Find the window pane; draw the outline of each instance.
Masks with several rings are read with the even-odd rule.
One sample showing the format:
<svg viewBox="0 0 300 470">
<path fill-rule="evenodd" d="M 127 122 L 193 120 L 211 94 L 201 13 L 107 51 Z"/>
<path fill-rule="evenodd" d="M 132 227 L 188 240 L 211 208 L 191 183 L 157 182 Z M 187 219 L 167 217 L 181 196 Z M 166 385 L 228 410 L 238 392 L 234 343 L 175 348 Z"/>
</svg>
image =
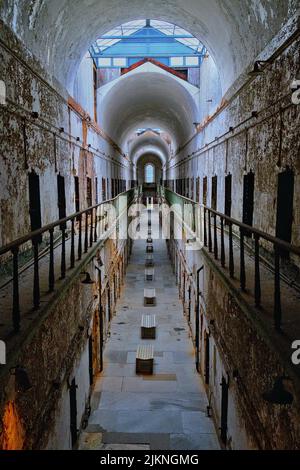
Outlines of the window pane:
<svg viewBox="0 0 300 470">
<path fill-rule="evenodd" d="M 126 59 L 124 58 L 114 58 L 113 60 L 113 64 L 114 66 L 118 66 L 122 67 L 126 66 Z"/>
<path fill-rule="evenodd" d="M 148 183 L 154 183 L 154 166 L 150 164 L 149 164 L 145 166 L 145 182 Z"/>
<path fill-rule="evenodd" d="M 182 66 L 183 64 L 183 57 L 171 57 L 171 66 Z"/>
<path fill-rule="evenodd" d="M 98 64 L 101 68 L 101 66 L 103 67 L 112 65 L 111 64 L 111 59 L 109 58 L 99 58 L 98 60 Z"/>
<path fill-rule="evenodd" d="M 198 63 L 198 57 L 186 57 L 186 65 L 190 66 L 194 66 L 196 65 L 197 67 Z"/>
</svg>

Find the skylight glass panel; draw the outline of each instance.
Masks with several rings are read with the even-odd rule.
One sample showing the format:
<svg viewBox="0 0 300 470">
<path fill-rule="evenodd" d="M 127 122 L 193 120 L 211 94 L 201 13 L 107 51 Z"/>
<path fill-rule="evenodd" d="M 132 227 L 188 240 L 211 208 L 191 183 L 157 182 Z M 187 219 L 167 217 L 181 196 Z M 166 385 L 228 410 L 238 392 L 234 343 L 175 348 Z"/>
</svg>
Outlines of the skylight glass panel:
<svg viewBox="0 0 300 470">
<path fill-rule="evenodd" d="M 194 57 L 192 56 L 190 57 L 186 57 L 186 65 L 189 66 L 197 66 L 199 62 L 199 61 L 198 57 Z"/>
<path fill-rule="evenodd" d="M 99 58 L 98 61 L 98 66 L 102 67 L 111 66 L 111 59 L 109 58 Z"/>
<path fill-rule="evenodd" d="M 126 58 L 114 58 L 113 60 L 113 64 L 114 66 L 125 67 L 127 63 Z"/>
<path fill-rule="evenodd" d="M 182 66 L 183 64 L 183 57 L 171 57 L 171 66 Z"/>
<path fill-rule="evenodd" d="M 142 32 L 144 27 L 149 25 L 149 20 L 139 20 L 126 23 L 112 29 L 99 38 L 91 48 L 91 54 L 94 59 L 102 55 L 105 59 L 107 54 L 122 59 L 126 57 L 156 57 L 171 57 L 171 66 L 181 66 L 187 62 L 182 57 L 188 57 L 194 53 L 200 53 L 203 47 L 199 40 L 182 28 L 164 21 L 156 20 L 150 20 L 150 27 L 162 33 L 161 41 L 158 40 L 159 36 L 156 31 L 153 34 L 153 41 L 149 43 L 143 36 Z M 127 40 L 122 43 L 122 39 L 128 38 L 138 32 L 140 40 L 135 38 L 134 41 Z M 123 67 L 125 65 L 114 65 L 113 60 L 110 65 Z M 163 36 L 168 36 L 171 40 L 167 40 Z M 179 58 L 175 59 L 178 54 Z M 185 46 L 186 50 L 181 46 Z M 119 48 L 118 43 L 121 43 Z M 112 50 L 109 49 L 115 46 Z"/>
</svg>

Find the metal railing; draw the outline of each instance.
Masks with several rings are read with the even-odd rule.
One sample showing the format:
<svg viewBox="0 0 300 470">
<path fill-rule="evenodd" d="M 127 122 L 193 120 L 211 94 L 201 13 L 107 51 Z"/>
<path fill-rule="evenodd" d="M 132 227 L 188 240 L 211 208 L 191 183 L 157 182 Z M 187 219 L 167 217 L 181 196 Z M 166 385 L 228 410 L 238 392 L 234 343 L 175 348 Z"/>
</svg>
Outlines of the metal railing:
<svg viewBox="0 0 300 470">
<path fill-rule="evenodd" d="M 203 234 L 202 244 L 208 249 L 209 253 L 213 253 L 215 260 L 219 260 L 223 268 L 228 268 L 230 278 L 235 279 L 236 274 L 234 254 L 234 237 L 239 234 L 239 271 L 238 275 L 241 291 L 245 292 L 247 285 L 245 254 L 245 237 L 254 240 L 254 294 L 255 306 L 259 309 L 262 305 L 262 299 L 261 278 L 260 274 L 261 266 L 261 257 L 260 252 L 262 239 L 273 246 L 274 266 L 273 270 L 274 276 L 274 292 L 273 313 L 274 325 L 276 330 L 281 330 L 282 318 L 281 285 L 281 257 L 283 253 L 293 254 L 300 257 L 300 248 L 286 242 L 256 228 L 245 224 L 235 219 L 192 200 L 175 193 L 167 188 L 161 188 L 161 195 L 164 195 L 169 204 L 173 204 L 180 200 L 182 205 L 190 204 L 192 208 L 190 212 L 194 214 L 198 217 L 199 212 L 195 207 L 201 207 L 200 220 L 194 220 L 190 226 L 191 231 L 195 231 L 195 227 L 200 223 L 202 230 L 195 232 Z M 225 243 L 229 243 L 227 252 Z"/>
<path fill-rule="evenodd" d="M 119 205 L 120 198 L 126 196 L 127 200 L 127 207 L 131 204 L 134 198 L 138 196 L 139 189 L 135 188 L 127 191 L 110 200 L 104 201 L 100 203 L 49 224 L 18 239 L 0 248 L 0 257 L 10 252 L 12 256 L 12 323 L 14 332 L 19 332 L 21 322 L 19 284 L 19 264 L 20 246 L 30 243 L 33 251 L 33 299 L 32 304 L 34 310 L 39 309 L 41 299 L 39 265 L 40 258 L 39 253 L 39 246 L 42 236 L 47 234 L 49 243 L 48 249 L 49 257 L 48 282 L 48 293 L 54 292 L 56 279 L 55 275 L 54 242 L 54 234 L 57 229 L 61 232 L 60 274 L 60 280 L 66 279 L 67 265 L 66 240 L 70 232 L 69 269 L 75 268 L 76 261 L 80 261 L 92 246 L 98 242 L 107 229 L 102 223 L 106 213 L 105 205 L 112 204 L 116 212 L 116 221 L 117 223 L 121 211 Z M 98 214 L 100 209 L 101 215 Z"/>
</svg>

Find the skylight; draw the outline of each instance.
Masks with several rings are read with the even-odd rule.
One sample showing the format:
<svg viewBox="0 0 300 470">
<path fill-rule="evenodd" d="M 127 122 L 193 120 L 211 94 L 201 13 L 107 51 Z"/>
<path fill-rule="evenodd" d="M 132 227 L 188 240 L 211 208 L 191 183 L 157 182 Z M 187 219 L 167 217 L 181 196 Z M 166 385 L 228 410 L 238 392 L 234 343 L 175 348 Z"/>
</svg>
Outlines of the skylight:
<svg viewBox="0 0 300 470">
<path fill-rule="evenodd" d="M 147 26 L 147 20 L 140 20 L 126 23 L 115 28 L 109 31 L 99 38 L 93 46 L 98 53 L 103 53 L 108 48 L 121 41 L 122 39 L 127 37 Z M 173 36 L 176 40 L 192 49 L 196 52 L 200 52 L 203 46 L 200 41 L 185 30 L 177 26 L 164 21 L 150 20 L 150 25 L 164 34 L 168 36 Z"/>
</svg>

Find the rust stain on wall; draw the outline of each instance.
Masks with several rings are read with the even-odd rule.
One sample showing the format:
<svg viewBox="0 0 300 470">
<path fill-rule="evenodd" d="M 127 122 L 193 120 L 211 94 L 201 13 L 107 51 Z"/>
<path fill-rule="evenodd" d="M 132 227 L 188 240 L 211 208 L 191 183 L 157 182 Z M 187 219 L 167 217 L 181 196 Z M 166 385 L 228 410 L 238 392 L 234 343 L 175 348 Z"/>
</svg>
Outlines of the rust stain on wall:
<svg viewBox="0 0 300 470">
<path fill-rule="evenodd" d="M 1 448 L 4 450 L 22 450 L 25 438 L 25 431 L 19 416 L 17 410 L 16 406 L 14 402 L 8 402 L 5 407 L 3 416 L 2 421 L 3 430 L 2 437 L 2 444 Z"/>
</svg>

